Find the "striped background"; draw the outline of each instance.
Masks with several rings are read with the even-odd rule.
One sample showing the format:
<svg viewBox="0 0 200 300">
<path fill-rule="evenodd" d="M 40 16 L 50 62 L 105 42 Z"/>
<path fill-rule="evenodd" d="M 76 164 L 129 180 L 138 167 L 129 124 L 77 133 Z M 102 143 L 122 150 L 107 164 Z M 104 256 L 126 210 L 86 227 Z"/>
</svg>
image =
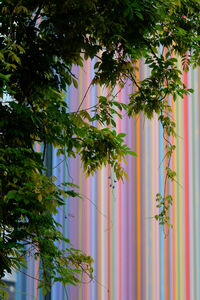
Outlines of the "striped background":
<svg viewBox="0 0 200 300">
<path fill-rule="evenodd" d="M 83 199 L 69 199 L 56 218 L 63 226 L 64 233 L 68 236 L 75 247 L 80 248 L 94 259 L 94 279 L 91 283 L 86 276 L 82 278 L 83 284 L 77 287 L 70 287 L 63 289 L 61 285 L 57 284 L 52 289 L 51 299 L 56 300 L 68 299 L 77 300 L 135 300 L 146 299 L 157 300 L 161 299 L 192 300 L 200 299 L 200 224 L 199 139 L 200 121 L 199 92 L 198 85 L 200 80 L 198 69 L 183 75 L 184 83 L 196 90 L 192 96 L 187 96 L 172 103 L 173 109 L 172 117 L 176 120 L 177 139 L 173 141 L 177 145 L 176 153 L 172 160 L 172 165 L 177 171 L 177 183 L 167 185 L 168 189 L 175 199 L 170 214 L 173 225 L 173 229 L 169 231 L 160 227 L 153 217 L 157 212 L 155 201 L 156 192 L 163 192 L 164 174 L 165 161 L 161 164 L 164 154 L 164 144 L 162 134 L 162 128 L 159 124 L 156 117 L 150 122 L 141 115 L 136 118 L 129 120 L 124 112 L 122 120 L 117 119 L 117 132 L 127 132 L 126 143 L 137 153 L 137 157 L 127 157 L 128 164 L 126 168 L 129 176 L 129 181 L 117 182 L 111 168 L 104 168 L 92 178 L 86 178 L 82 172 L 81 162 L 77 159 L 68 159 L 56 167 L 63 158 L 58 159 L 54 151 L 52 160 L 53 174 L 58 178 L 58 182 L 71 181 L 79 185 Z M 79 89 L 70 88 L 66 96 L 71 111 L 76 111 L 93 77 L 92 70 L 93 62 L 87 61 L 83 69 L 75 69 L 79 83 Z M 16 299 L 42 299 L 41 294 L 37 292 L 37 282 L 22 274 L 18 274 L 16 289 Z M 108 90 L 93 87 L 87 95 L 82 108 L 90 107 L 95 104 L 98 95 L 106 95 Z M 118 101 L 127 102 L 128 96 L 132 90 L 132 86 L 127 84 L 126 88 L 117 94 Z M 30 258 L 28 271 L 30 275 L 37 275 L 38 267 Z M 142 80 L 149 72 L 141 60 L 138 76 Z M 116 87 L 116 93 L 120 90 Z"/>
</svg>

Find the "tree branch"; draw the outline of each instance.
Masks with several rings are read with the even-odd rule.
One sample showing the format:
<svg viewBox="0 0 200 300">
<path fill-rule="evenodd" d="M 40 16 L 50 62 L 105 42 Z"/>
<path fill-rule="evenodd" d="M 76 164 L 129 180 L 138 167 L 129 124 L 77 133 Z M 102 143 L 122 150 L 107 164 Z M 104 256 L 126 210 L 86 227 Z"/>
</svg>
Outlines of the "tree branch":
<svg viewBox="0 0 200 300">
<path fill-rule="evenodd" d="M 41 1 L 37 10 L 35 16 L 31 22 L 29 26 L 32 27 L 34 27 L 37 20 L 38 19 L 41 12 L 42 8 L 44 2 L 42 1 Z"/>
<path fill-rule="evenodd" d="M 87 95 L 92 84 L 92 81 L 91 81 L 88 87 L 82 100 L 77 110 L 78 113 L 80 109 L 80 108 L 82 105 Z"/>
</svg>

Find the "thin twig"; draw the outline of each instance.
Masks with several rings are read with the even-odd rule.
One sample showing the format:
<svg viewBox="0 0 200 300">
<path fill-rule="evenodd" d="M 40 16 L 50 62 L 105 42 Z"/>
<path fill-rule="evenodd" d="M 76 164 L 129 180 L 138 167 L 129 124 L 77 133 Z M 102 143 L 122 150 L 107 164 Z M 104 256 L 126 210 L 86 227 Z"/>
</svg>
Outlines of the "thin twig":
<svg viewBox="0 0 200 300">
<path fill-rule="evenodd" d="M 18 271 L 30 278 L 36 280 L 40 282 L 42 282 L 42 280 L 40 280 L 40 279 L 30 275 L 24 272 L 20 269 L 17 269 L 17 271 Z"/>
<path fill-rule="evenodd" d="M 88 87 L 82 100 L 77 110 L 78 113 L 80 109 L 80 108 L 82 105 L 87 95 L 92 84 L 92 81 L 91 81 Z"/>
</svg>

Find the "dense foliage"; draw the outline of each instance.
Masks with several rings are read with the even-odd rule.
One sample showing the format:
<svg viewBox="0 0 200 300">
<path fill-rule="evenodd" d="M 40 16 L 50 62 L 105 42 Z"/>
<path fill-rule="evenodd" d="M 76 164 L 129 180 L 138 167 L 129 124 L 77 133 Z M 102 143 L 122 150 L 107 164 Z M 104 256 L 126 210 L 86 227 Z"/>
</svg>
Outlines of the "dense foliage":
<svg viewBox="0 0 200 300">
<path fill-rule="evenodd" d="M 175 134 L 175 124 L 170 117 L 170 106 L 166 98 L 171 94 L 175 100 L 192 91 L 186 89 L 181 80 L 182 71 L 177 68 L 177 54 L 182 58 L 182 70 L 187 71 L 189 65 L 198 65 L 200 61 L 199 53 L 200 11 L 200 1 L 156 0 L 108 0 L 1 0 L 0 6 L 0 184 L 0 279 L 13 268 L 20 269 L 25 263 L 24 257 L 28 254 L 30 247 L 34 248 L 34 255 L 41 258 L 42 276 L 39 281 L 44 293 L 50 288 L 50 282 L 60 281 L 65 284 L 77 284 L 79 272 L 85 272 L 92 276 L 92 259 L 81 252 L 70 248 L 70 241 L 59 232 L 59 225 L 54 220 L 53 216 L 61 205 L 71 197 L 78 197 L 75 186 L 67 182 L 60 186 L 56 186 L 54 178 L 46 177 L 45 160 L 47 144 L 58 148 L 58 154 L 64 154 L 69 157 L 79 155 L 86 173 L 92 174 L 103 165 L 110 164 L 119 180 L 126 174 L 120 164 L 127 154 L 136 155 L 123 142 L 124 133 L 116 135 L 114 115 L 121 117 L 118 111 L 126 110 L 130 117 L 142 112 L 150 119 L 156 112 L 164 129 L 164 137 L 167 141 L 166 154 L 169 160 L 166 172 L 167 178 L 174 180 L 175 173 L 170 167 L 170 158 L 175 148 L 170 142 L 170 136 Z M 118 102 L 113 98 L 99 97 L 91 113 L 79 107 L 76 112 L 70 112 L 64 99 L 64 92 L 71 83 L 77 88 L 76 76 L 72 73 L 72 65 L 82 66 L 87 58 L 96 59 L 95 74 L 91 84 L 108 85 L 111 89 L 117 82 L 122 88 L 127 80 L 131 80 L 136 90 L 130 96 L 129 106 Z M 171 196 L 165 194 L 157 197 L 160 214 L 156 216 L 161 225 L 169 223 L 167 212 L 172 201 Z M 143 56 L 151 71 L 151 75 L 141 81 L 136 77 L 137 62 Z M 34 149 L 35 142 L 42 143 L 43 153 L 36 153 Z M 67 247 L 63 250 L 58 250 L 55 241 L 63 241 Z M 103 130 L 93 126 L 94 121 L 104 126 Z"/>
</svg>

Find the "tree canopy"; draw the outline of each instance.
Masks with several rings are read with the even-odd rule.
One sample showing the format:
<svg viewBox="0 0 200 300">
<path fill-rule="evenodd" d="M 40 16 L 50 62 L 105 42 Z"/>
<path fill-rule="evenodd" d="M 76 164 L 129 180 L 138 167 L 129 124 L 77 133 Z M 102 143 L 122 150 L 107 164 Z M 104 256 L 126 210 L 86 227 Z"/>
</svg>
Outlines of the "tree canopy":
<svg viewBox="0 0 200 300">
<path fill-rule="evenodd" d="M 76 284 L 79 280 L 78 274 L 83 271 L 92 276 L 92 258 L 77 250 L 70 248 L 70 241 L 60 233 L 59 226 L 52 217 L 69 197 L 78 197 L 75 185 L 66 182 L 61 186 L 55 185 L 55 178 L 49 178 L 46 173 L 45 160 L 47 145 L 57 147 L 59 153 L 71 157 L 80 156 L 86 174 L 92 174 L 103 165 L 109 164 L 113 169 L 118 179 L 122 179 L 126 174 L 121 165 L 127 154 L 136 155 L 123 142 L 124 134 L 116 134 L 114 115 L 121 117 L 119 111 L 126 110 L 130 118 L 141 112 L 150 119 L 156 112 L 164 129 L 164 137 L 168 142 L 166 153 L 169 160 L 175 148 L 169 141 L 169 137 L 175 134 L 175 124 L 170 117 L 170 106 L 166 98 L 171 94 L 174 100 L 191 92 L 181 81 L 182 71 L 187 71 L 190 65 L 197 66 L 200 62 L 199 50 L 200 36 L 200 2 L 196 0 L 155 0 L 108 0 L 1 0 L 0 6 L 0 180 L 0 279 L 13 268 L 20 269 L 25 263 L 24 257 L 27 253 L 30 245 L 35 246 L 34 255 L 41 258 L 42 274 L 40 284 L 45 294 L 50 287 L 50 282 L 60 281 L 64 284 Z M 70 112 L 65 100 L 68 85 L 78 86 L 72 67 L 77 65 L 81 67 L 88 58 L 95 59 L 95 75 L 90 85 L 105 85 L 111 89 L 117 83 L 122 87 L 131 79 L 136 91 L 129 95 L 129 105 L 115 101 L 113 97 L 99 97 L 91 113 L 79 107 L 76 112 Z M 156 216 L 161 224 L 169 223 L 167 212 L 172 201 L 171 195 L 158 195 L 156 199 L 160 208 L 160 214 Z M 141 81 L 136 77 L 137 61 L 143 57 L 151 72 L 150 76 Z M 167 178 L 174 180 L 175 173 L 168 164 L 166 171 Z M 60 251 L 54 242 L 63 241 L 69 246 Z M 36 142 L 42 144 L 43 152 L 38 154 L 34 148 Z M 177 56 L 182 58 L 182 70 L 177 67 Z M 102 125 L 102 129 L 95 128 L 94 121 Z"/>
</svg>

